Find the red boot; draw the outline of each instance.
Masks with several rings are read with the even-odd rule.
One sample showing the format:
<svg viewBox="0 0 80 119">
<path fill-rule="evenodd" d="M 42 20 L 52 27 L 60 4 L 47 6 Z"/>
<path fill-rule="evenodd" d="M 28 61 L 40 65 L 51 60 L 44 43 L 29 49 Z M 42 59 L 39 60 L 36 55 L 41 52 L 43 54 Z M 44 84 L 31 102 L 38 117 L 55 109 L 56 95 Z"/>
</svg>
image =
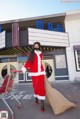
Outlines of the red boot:
<svg viewBox="0 0 80 119">
<path fill-rule="evenodd" d="M 35 102 L 38 106 L 38 103 L 39 105 L 38 98 L 35 98 Z"/>
</svg>

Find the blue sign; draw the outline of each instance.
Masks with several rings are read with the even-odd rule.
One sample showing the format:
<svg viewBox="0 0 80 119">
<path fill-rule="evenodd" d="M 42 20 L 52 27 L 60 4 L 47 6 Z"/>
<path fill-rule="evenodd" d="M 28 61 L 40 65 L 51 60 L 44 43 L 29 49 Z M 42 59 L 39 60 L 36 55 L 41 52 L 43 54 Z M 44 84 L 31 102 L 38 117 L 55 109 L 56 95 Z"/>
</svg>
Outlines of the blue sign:
<svg viewBox="0 0 80 119">
<path fill-rule="evenodd" d="M 51 22 L 50 21 L 47 25 L 47 29 L 53 31 L 63 32 L 64 31 L 63 28 L 62 24 L 57 23 L 59 24 L 56 25 L 56 29 L 53 23 Z M 44 29 L 45 27 L 44 26 L 44 22 L 41 20 L 37 20 L 36 23 L 36 28 L 39 29 Z"/>
<path fill-rule="evenodd" d="M 62 24 L 57 24 L 57 31 L 62 32 L 63 32 L 63 28 Z"/>
<path fill-rule="evenodd" d="M 41 20 L 37 20 L 36 23 L 36 28 L 43 29 L 44 29 L 44 22 Z"/>
</svg>

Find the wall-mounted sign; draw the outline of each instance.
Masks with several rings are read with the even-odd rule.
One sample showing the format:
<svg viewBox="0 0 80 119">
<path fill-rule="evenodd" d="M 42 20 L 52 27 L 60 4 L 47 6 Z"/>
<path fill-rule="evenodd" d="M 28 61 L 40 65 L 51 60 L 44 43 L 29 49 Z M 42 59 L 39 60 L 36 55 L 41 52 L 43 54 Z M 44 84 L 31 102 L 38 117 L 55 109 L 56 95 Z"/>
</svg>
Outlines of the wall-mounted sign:
<svg viewBox="0 0 80 119">
<path fill-rule="evenodd" d="M 56 64 L 56 69 L 65 68 L 66 68 L 66 62 L 65 55 L 57 55 L 55 56 Z"/>
<path fill-rule="evenodd" d="M 56 27 L 54 27 L 54 24 L 50 22 L 48 22 L 47 25 L 47 30 L 55 31 L 62 32 L 64 31 L 63 28 L 62 24 L 57 23 Z M 36 28 L 39 29 L 45 29 L 45 25 L 43 20 L 37 20 L 36 23 Z"/>
</svg>

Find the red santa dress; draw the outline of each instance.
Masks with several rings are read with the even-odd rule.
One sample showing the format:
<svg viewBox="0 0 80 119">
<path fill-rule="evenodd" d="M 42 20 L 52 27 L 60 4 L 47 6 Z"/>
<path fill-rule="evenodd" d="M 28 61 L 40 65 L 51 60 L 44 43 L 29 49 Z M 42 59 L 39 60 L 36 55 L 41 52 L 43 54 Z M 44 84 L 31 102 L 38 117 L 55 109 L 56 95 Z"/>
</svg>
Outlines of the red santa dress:
<svg viewBox="0 0 80 119">
<path fill-rule="evenodd" d="M 22 69 L 22 70 L 26 71 L 25 70 L 29 69 L 29 74 L 27 75 L 32 76 L 33 87 L 34 91 L 34 97 L 36 97 L 41 100 L 45 100 L 45 93 L 44 82 L 45 76 L 44 78 L 45 74 L 44 67 L 43 68 L 42 61 L 42 55 L 41 51 L 39 51 L 35 50 L 34 53 L 34 59 L 31 61 L 27 61 Z"/>
</svg>

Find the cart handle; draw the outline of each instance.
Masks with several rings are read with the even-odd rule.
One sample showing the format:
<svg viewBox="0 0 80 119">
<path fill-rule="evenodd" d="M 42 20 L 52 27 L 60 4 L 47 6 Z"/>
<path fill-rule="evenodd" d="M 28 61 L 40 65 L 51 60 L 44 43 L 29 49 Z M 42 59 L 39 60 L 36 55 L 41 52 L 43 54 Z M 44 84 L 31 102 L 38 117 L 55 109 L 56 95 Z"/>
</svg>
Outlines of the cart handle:
<svg viewBox="0 0 80 119">
<path fill-rule="evenodd" d="M 16 72 L 22 73 L 22 70 L 11 70 L 12 73 L 18 73 Z"/>
</svg>

